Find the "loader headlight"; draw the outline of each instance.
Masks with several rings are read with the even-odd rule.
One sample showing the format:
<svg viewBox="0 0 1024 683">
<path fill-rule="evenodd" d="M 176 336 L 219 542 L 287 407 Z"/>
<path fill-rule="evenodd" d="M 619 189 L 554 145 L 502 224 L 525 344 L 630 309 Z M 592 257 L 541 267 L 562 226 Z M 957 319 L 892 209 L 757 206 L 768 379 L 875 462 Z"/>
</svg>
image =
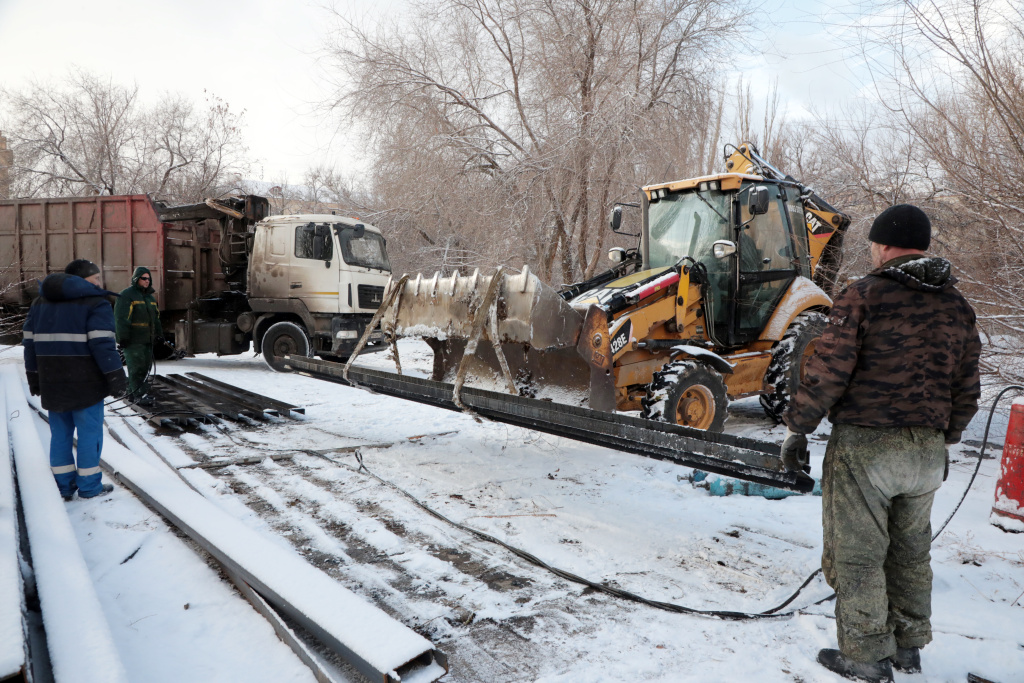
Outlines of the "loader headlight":
<svg viewBox="0 0 1024 683">
<path fill-rule="evenodd" d="M 608 252 L 608 259 L 614 263 L 622 263 L 625 259 L 625 250 L 622 248 L 617 247 L 611 248 Z"/>
</svg>

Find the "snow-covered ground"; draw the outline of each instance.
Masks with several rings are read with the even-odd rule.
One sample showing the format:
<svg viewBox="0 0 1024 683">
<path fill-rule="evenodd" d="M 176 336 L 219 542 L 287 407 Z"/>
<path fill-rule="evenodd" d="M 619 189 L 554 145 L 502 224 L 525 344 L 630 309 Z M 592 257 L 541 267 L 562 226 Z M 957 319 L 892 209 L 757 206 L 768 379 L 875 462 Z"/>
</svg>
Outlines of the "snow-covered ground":
<svg viewBox="0 0 1024 683">
<path fill-rule="evenodd" d="M 157 365 L 161 374 L 196 371 L 306 408 L 306 419 L 207 429 L 201 435 L 155 436 L 145 424 L 137 427 L 163 458 L 147 449 L 137 455 L 161 466 L 258 454 L 291 456 L 254 465 L 178 470 L 211 501 L 277 543 L 294 548 L 310 562 L 425 636 L 450 657 L 450 681 L 838 681 L 814 661 L 819 648 L 836 646 L 832 602 L 812 606 L 831 592 L 819 577 L 790 606 L 807 608 L 787 619 L 730 621 L 671 613 L 608 596 L 562 579 L 425 512 L 395 486 L 452 520 L 496 536 L 558 568 L 653 599 L 703 609 L 760 611 L 779 605 L 820 564 L 820 497 L 715 497 L 689 480 L 692 470 L 307 378 L 270 372 L 260 358 L 243 357 L 204 357 Z M 104 498 L 65 505 L 131 680 L 313 680 L 309 672 L 193 546 L 124 489 Z M 1024 680 L 1024 535 L 1004 533 L 988 523 L 1000 452 L 993 449 L 964 504 L 933 548 L 935 641 L 923 651 L 924 674 L 896 680 L 963 681 L 969 671 L 1001 683 Z M 957 503 L 974 468 L 976 447 L 966 442 L 954 451 L 954 467 L 936 499 L 933 523 L 940 524 Z M 779 442 L 783 431 L 765 419 L 755 399 L 733 403 L 726 431 Z M 404 371 L 426 375 L 430 361 L 427 346 L 408 340 L 400 345 Z M 813 474 L 820 475 L 828 424 L 812 440 Z M 120 430 L 129 411 L 108 409 L 107 425 Z M 387 354 L 375 354 L 359 363 L 392 370 Z M 978 441 L 985 422 L 980 415 L 965 440 Z M 0 353 L 0 363 L 18 363 L 19 352 Z M 365 472 L 348 446 L 358 446 Z M 992 428 L 1001 442 L 1006 421 Z"/>
</svg>

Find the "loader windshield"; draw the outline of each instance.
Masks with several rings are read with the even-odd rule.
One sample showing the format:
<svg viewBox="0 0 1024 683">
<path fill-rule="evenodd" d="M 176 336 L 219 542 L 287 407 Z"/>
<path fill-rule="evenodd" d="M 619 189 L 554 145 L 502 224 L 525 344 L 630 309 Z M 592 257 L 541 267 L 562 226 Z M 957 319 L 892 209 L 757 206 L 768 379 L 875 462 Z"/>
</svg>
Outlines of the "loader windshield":
<svg viewBox="0 0 1024 683">
<path fill-rule="evenodd" d="M 712 244 L 717 240 L 730 239 L 729 223 L 725 219 L 730 215 L 729 196 L 719 191 L 703 191 L 699 197 L 696 191 L 671 194 L 649 205 L 649 268 L 671 267 L 682 257 L 689 256 L 713 269 Z"/>
</svg>

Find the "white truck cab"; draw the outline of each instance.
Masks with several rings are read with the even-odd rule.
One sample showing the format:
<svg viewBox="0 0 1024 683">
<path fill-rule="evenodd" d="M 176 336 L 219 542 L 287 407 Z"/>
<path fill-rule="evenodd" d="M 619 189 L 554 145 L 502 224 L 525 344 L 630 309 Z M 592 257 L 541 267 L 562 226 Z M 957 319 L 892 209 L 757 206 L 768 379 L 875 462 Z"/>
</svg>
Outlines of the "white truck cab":
<svg viewBox="0 0 1024 683">
<path fill-rule="evenodd" d="M 303 214 L 269 217 L 250 227 L 252 243 L 248 266 L 248 300 L 251 310 L 239 316 L 238 325 L 244 333 L 251 333 L 256 352 L 262 352 L 267 363 L 275 370 L 286 370 L 282 357 L 287 354 L 343 359 L 349 356 L 373 315 L 380 305 L 391 273 L 384 237 L 377 228 L 358 219 L 327 214 Z M 370 339 L 369 352 L 383 347 L 383 338 L 378 334 Z"/>
</svg>

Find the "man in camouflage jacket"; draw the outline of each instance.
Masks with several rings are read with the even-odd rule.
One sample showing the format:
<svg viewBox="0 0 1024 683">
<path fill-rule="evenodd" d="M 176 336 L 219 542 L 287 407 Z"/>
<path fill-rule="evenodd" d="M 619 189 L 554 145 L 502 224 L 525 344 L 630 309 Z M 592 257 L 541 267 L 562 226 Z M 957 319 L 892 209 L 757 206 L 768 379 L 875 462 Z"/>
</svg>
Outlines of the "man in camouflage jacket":
<svg viewBox="0 0 1024 683">
<path fill-rule="evenodd" d="M 948 260 L 923 255 L 930 242 L 930 223 L 925 213 L 915 206 L 899 205 L 885 210 L 875 219 L 869 235 L 874 271 L 845 288 L 836 299 L 827 325 L 805 370 L 804 380 L 783 418 L 788 428 L 781 456 L 788 469 L 799 470 L 807 465 L 806 437 L 827 413 L 833 426 L 825 456 L 823 476 L 823 569 L 827 582 L 837 592 L 836 615 L 839 650 L 821 649 L 817 661 L 843 676 L 871 681 L 892 681 L 892 667 L 909 672 L 920 671 L 920 648 L 931 641 L 930 515 L 934 494 L 944 480 L 948 465 L 947 445 L 957 443 L 977 409 L 980 392 L 979 364 L 980 342 L 973 309 L 955 287 Z"/>
</svg>

